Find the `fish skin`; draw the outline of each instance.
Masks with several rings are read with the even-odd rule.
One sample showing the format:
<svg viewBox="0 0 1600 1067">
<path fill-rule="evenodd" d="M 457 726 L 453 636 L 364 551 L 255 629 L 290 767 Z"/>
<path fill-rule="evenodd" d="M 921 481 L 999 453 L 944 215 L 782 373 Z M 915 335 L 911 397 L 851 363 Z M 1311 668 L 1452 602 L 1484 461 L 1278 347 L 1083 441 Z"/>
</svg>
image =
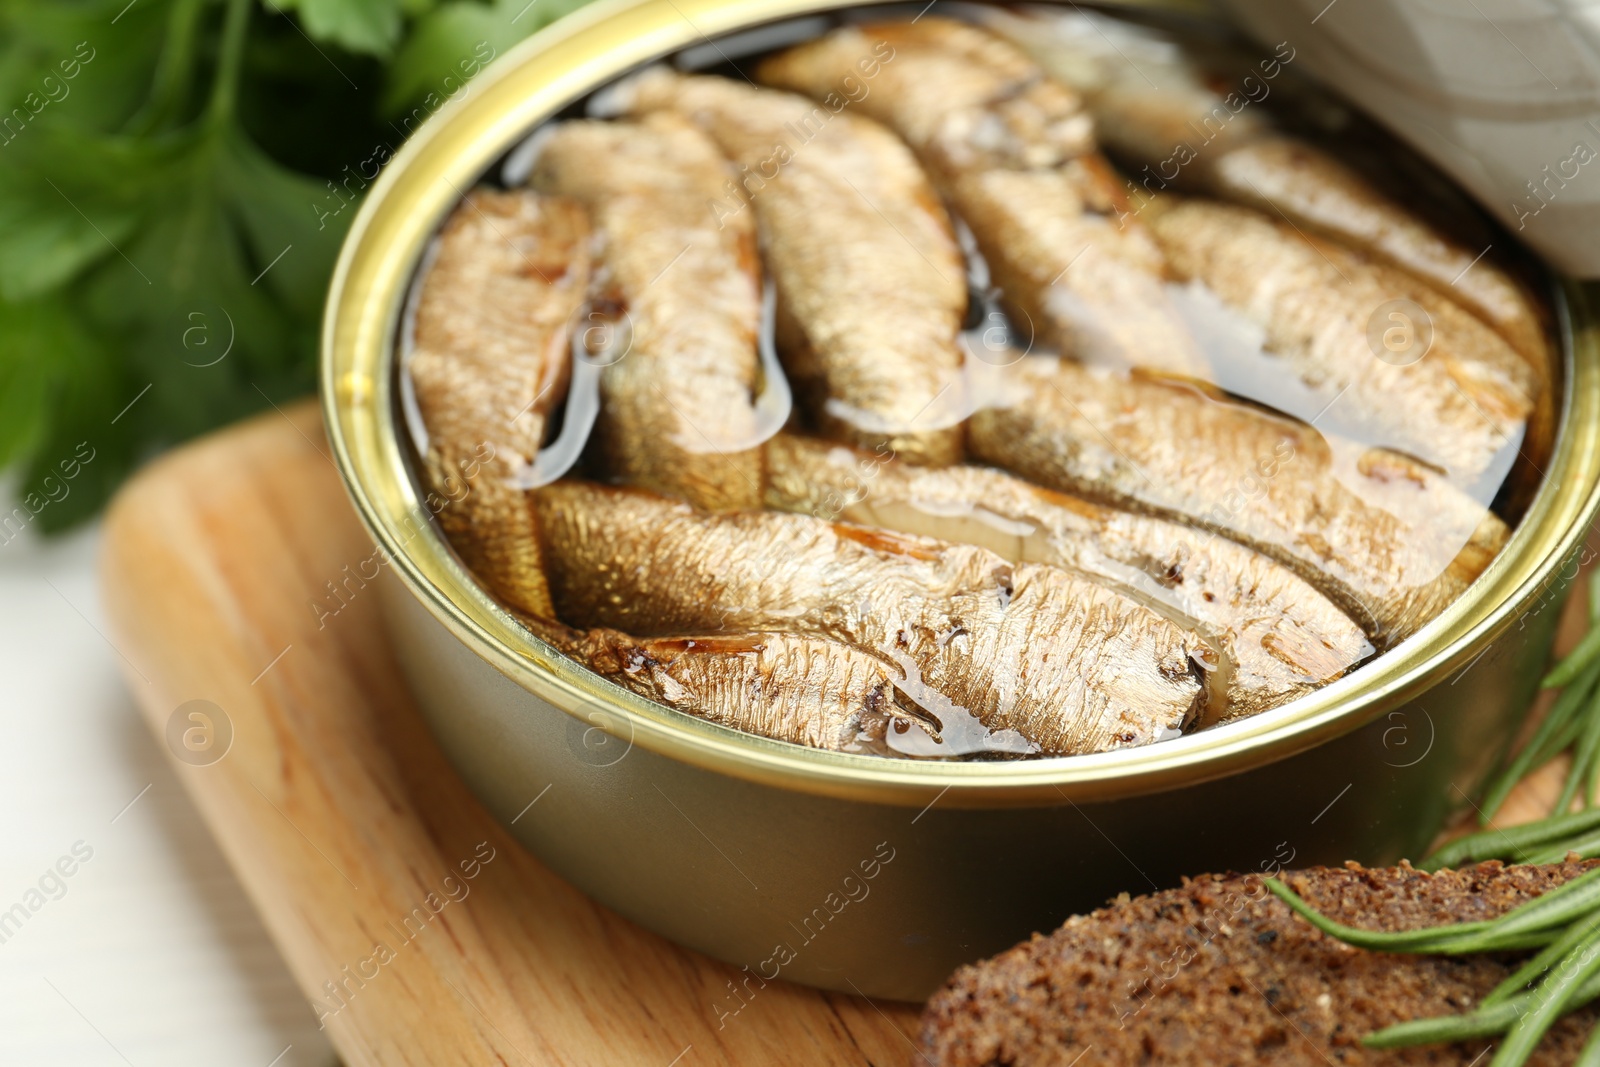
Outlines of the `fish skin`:
<svg viewBox="0 0 1600 1067">
<path fill-rule="evenodd" d="M 1373 443 L 1398 449 L 1444 468 L 1460 481 L 1469 483 L 1483 473 L 1505 446 L 1521 441 L 1538 385 L 1526 363 L 1498 333 L 1444 297 L 1408 283 L 1409 276 L 1331 245 L 1319 244 L 1254 209 L 1193 198 L 1165 206 L 1148 222 L 1179 278 L 1199 281 L 1266 333 L 1263 346 L 1309 386 L 1333 397 L 1347 390 L 1346 408 L 1358 411 Z M 1432 320 L 1433 342 L 1421 359 L 1403 366 L 1377 358 L 1368 339 L 1369 320 L 1376 310 L 1408 290 Z"/>
<path fill-rule="evenodd" d="M 823 99 L 871 62 L 877 71 L 865 80 L 867 91 L 848 105 L 895 129 L 938 175 L 940 171 L 994 166 L 1024 168 L 1059 166 L 1093 150 L 1092 124 L 1076 94 L 1044 74 L 1024 53 L 992 34 L 958 21 L 930 16 L 916 22 L 879 22 L 850 25 L 767 58 L 757 68 L 756 81 Z"/>
<path fill-rule="evenodd" d="M 1113 156 L 1144 167 L 1133 175 L 1145 193 L 1175 185 L 1209 187 L 1214 170 L 1207 165 L 1223 159 L 1230 152 L 1268 134 L 1268 126 L 1256 109 L 1233 112 L 1218 95 L 1203 87 L 1173 84 L 1164 79 L 1153 87 L 1135 75 L 1106 84 L 1098 91 L 1080 87 L 1095 122 L 1096 134 Z M 1046 55 L 1025 46 L 1048 72 L 1058 69 Z M 1218 125 L 1217 108 L 1230 116 L 1225 125 Z M 1189 147 L 1194 155 L 1178 152 L 1179 145 Z M 1182 162 L 1175 176 L 1165 172 Z"/>
<path fill-rule="evenodd" d="M 552 410 L 566 394 L 571 320 L 583 300 L 589 277 L 588 226 L 583 207 L 571 199 L 480 189 L 469 192 L 440 230 L 436 255 L 420 290 L 415 319 L 415 342 L 408 369 L 430 444 L 424 464 L 432 490 L 451 502 L 438 513 L 447 537 L 472 572 L 506 603 L 533 614 L 552 614 L 539 543 L 521 493 L 508 480 L 538 454 Z"/>
<path fill-rule="evenodd" d="M 757 736 L 823 750 L 882 755 L 898 754 L 886 742 L 890 729 L 919 731 L 932 737 L 931 725 L 895 690 L 894 672 L 879 659 L 828 638 L 782 633 L 764 633 L 640 639 L 613 629 L 577 630 L 549 619 L 520 615 L 520 620 L 537 636 L 607 680 L 666 707 Z"/>
<path fill-rule="evenodd" d="M 894 50 L 854 106 L 896 130 L 911 145 L 957 213 L 971 229 L 1012 314 L 1025 333 L 1085 361 L 1205 377 L 1206 361 L 1165 294 L 1162 259 L 1138 221 L 1127 212 L 1119 184 L 1094 148 L 1091 126 L 1078 98 L 1012 45 L 980 28 L 936 17 L 847 27 L 769 58 L 758 67 L 758 81 L 820 97 L 883 44 Z M 1114 211 L 1121 217 L 1115 225 L 1105 216 Z"/>
<path fill-rule="evenodd" d="M 1178 523 L 1110 507 L 1038 487 L 997 469 L 964 464 L 937 470 L 912 468 L 887 457 L 801 436 L 781 434 L 767 443 L 768 507 L 984 546 L 1011 562 L 1030 561 L 1064 568 L 1127 593 L 1177 623 L 1214 638 L 1231 662 L 1225 702 L 1214 696 L 1210 714 L 1220 722 L 1246 717 L 1287 702 L 1330 682 L 1365 659 L 1372 650 L 1360 628 L 1328 599 L 1290 569 L 1249 548 Z"/>
<path fill-rule="evenodd" d="M 970 452 L 1047 487 L 1192 524 L 1239 541 L 1293 568 L 1362 626 L 1378 649 L 1387 648 L 1415 631 L 1445 608 L 1486 568 L 1510 534 L 1504 523 L 1427 467 L 1398 453 L 1322 435 L 1312 427 L 1218 396 L 1192 383 L 1100 372 L 1051 357 L 1030 357 L 1009 368 L 998 406 L 977 413 L 968 425 Z"/>
<path fill-rule="evenodd" d="M 780 316 L 779 347 L 791 381 L 824 433 L 870 448 L 886 443 L 907 461 L 940 465 L 961 458 L 962 352 L 957 341 L 967 305 L 966 270 L 947 215 L 915 158 L 897 137 L 870 119 L 843 110 L 836 114 L 804 97 L 710 76 L 685 76 L 657 66 L 626 86 L 629 112 L 670 110 L 699 125 L 744 172 L 733 192 L 736 212 L 753 205 L 762 238 L 764 262 L 776 286 Z M 858 420 L 842 417 L 832 399 L 861 414 Z"/>
<path fill-rule="evenodd" d="M 996 7 L 983 10 L 981 21 L 1034 58 L 1041 67 L 1082 94 L 1102 142 L 1134 167 L 1145 167 L 1145 191 L 1164 189 L 1170 183 L 1285 216 L 1304 229 L 1339 239 L 1414 275 L 1438 292 L 1459 302 L 1502 334 L 1543 381 L 1550 374 L 1550 342 L 1536 300 L 1503 268 L 1445 236 L 1325 149 L 1278 130 L 1267 114 L 1254 107 L 1235 109 L 1205 81 L 1208 71 L 1173 46 L 1172 39 L 1150 28 L 1080 10 L 1022 13 Z M 1277 59 L 1260 59 L 1281 70 Z"/>
<path fill-rule="evenodd" d="M 680 497 L 713 511 L 750 507 L 760 498 L 761 475 L 754 396 L 759 377 L 758 341 L 761 290 L 753 224 L 747 215 L 718 220 L 709 207 L 722 196 L 729 173 L 723 155 L 702 132 L 678 117 L 660 112 L 633 123 L 572 121 L 555 126 L 535 163 L 530 181 L 540 191 L 570 195 L 586 204 L 593 220 L 597 249 L 591 306 L 631 341 L 623 356 L 605 367 L 601 379 L 602 408 L 596 429 L 609 469 L 628 480 Z"/>
<path fill-rule="evenodd" d="M 1343 240 L 1410 273 L 1439 293 L 1461 303 L 1498 331 L 1543 383 L 1550 373 L 1551 347 L 1536 301 L 1505 270 L 1445 237 L 1373 186 L 1366 178 L 1323 150 L 1290 137 L 1266 138 L 1218 157 L 1209 184 L 1216 194 L 1245 204 L 1282 211 L 1299 225 Z"/>
<path fill-rule="evenodd" d="M 530 496 L 546 547 L 553 598 L 562 621 L 582 628 L 609 627 L 644 636 L 779 630 L 840 640 L 898 667 L 903 691 L 936 693 L 978 718 L 990 731 L 1015 730 L 1048 754 L 1072 754 L 1146 743 L 1192 723 L 1208 695 L 1190 660 L 1192 637 L 1144 607 L 1112 591 L 1046 565 L 1010 565 L 985 549 L 769 512 L 709 515 L 648 492 L 561 481 Z"/>
<path fill-rule="evenodd" d="M 1089 364 L 1115 367 L 1142 366 L 1178 374 L 1206 376 L 1206 362 L 1192 338 L 1175 317 L 1164 283 L 1165 263 L 1143 227 L 1120 229 L 1110 217 L 1086 210 L 1072 180 L 1059 171 L 990 170 L 952 179 L 953 197 L 975 235 L 1026 349 L 1037 341 Z"/>
</svg>

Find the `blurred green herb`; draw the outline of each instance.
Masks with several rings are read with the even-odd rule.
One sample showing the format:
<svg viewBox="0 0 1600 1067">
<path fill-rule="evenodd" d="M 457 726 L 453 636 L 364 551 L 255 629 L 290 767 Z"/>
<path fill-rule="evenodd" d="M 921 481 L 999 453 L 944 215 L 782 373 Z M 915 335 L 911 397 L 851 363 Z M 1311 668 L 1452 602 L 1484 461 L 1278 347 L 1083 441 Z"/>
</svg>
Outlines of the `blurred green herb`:
<svg viewBox="0 0 1600 1067">
<path fill-rule="evenodd" d="M 1561 690 L 1530 738 L 1504 763 L 1486 787 L 1479 811 L 1481 823 L 1487 824 L 1515 787 L 1527 774 L 1566 753 L 1572 757 L 1563 789 L 1552 809 L 1560 820 L 1576 798 L 1584 809 L 1593 806 L 1600 783 L 1600 571 L 1591 572 L 1589 590 L 1590 630 L 1576 647 L 1543 678 L 1542 688 Z M 1476 853 L 1494 849 L 1497 830 L 1456 841 L 1450 848 L 1450 855 L 1479 858 L 1512 858 L 1520 862 L 1539 862 L 1518 854 Z M 1600 837 L 1591 832 L 1578 850 L 1586 856 L 1600 855 Z M 1565 844 L 1577 844 L 1577 838 L 1550 838 L 1537 852 L 1549 853 Z M 1565 826 L 1553 820 L 1543 820 L 1552 826 Z M 1553 852 L 1558 859 L 1564 852 Z"/>
<path fill-rule="evenodd" d="M 49 533 L 92 516 L 135 463 L 160 448 L 313 388 L 317 329 L 331 265 L 358 198 L 405 138 L 511 44 L 585 0 L 130 0 L 0 0 L 0 469 L 17 471 L 17 498 L 0 517 L 0 544 L 28 525 Z"/>
</svg>

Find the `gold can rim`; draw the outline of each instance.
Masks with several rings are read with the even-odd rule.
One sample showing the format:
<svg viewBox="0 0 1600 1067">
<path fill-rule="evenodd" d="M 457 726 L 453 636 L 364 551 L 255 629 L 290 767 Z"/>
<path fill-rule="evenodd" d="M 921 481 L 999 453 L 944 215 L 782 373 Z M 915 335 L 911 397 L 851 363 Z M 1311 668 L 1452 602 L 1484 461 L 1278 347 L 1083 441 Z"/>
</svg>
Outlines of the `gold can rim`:
<svg viewBox="0 0 1600 1067">
<path fill-rule="evenodd" d="M 1600 336 L 1588 287 L 1564 281 L 1556 293 L 1563 388 L 1552 454 L 1542 484 L 1503 551 L 1463 595 L 1417 634 L 1345 678 L 1263 715 L 1155 744 L 1088 755 L 1007 762 L 928 762 L 819 751 L 746 734 L 656 704 L 600 678 L 528 633 L 476 585 L 439 535 L 412 480 L 395 414 L 392 366 L 404 298 L 415 270 L 444 215 L 484 173 L 537 125 L 580 97 L 643 64 L 694 44 L 775 21 L 863 6 L 839 0 L 600 0 L 525 40 L 423 123 L 372 186 L 345 240 L 329 290 L 322 332 L 321 392 L 325 421 L 336 464 L 367 528 L 412 594 L 468 648 L 522 688 L 606 731 L 662 755 L 757 783 L 848 799 L 915 806 L 993 807 L 1106 800 L 1176 788 L 1270 763 L 1354 730 L 1475 662 L 1529 609 L 1576 574 L 1575 551 L 1600 508 Z"/>
</svg>

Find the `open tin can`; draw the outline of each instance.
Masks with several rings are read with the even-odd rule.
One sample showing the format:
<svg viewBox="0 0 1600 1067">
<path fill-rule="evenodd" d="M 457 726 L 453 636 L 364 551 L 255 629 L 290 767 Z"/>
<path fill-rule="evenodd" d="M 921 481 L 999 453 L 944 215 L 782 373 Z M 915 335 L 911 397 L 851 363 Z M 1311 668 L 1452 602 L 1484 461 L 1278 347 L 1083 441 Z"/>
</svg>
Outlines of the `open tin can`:
<svg viewBox="0 0 1600 1067">
<path fill-rule="evenodd" d="M 373 188 L 345 243 L 330 294 L 323 338 L 322 401 L 337 462 L 366 525 L 395 566 L 386 611 L 400 661 L 443 748 L 488 809 L 549 866 L 602 903 L 666 937 L 747 969 L 745 989 L 779 978 L 871 996 L 921 999 L 955 968 L 1124 893 L 1168 887 L 1188 873 L 1414 857 L 1486 774 L 1520 723 L 1545 665 L 1561 603 L 1600 501 L 1600 339 L 1582 286 L 1557 285 L 1558 365 L 1551 368 L 1556 431 L 1543 478 L 1506 547 L 1468 591 L 1417 634 L 1351 674 L 1280 709 L 1165 742 L 1089 755 L 1010 762 L 918 762 L 818 751 L 762 739 L 666 709 L 607 682 L 535 639 L 476 584 L 436 529 L 408 449 L 396 368 L 406 295 L 443 216 L 542 122 L 640 66 L 693 47 L 729 55 L 764 46 L 753 31 L 792 19 L 780 40 L 824 32 L 839 0 L 603 0 L 528 40 L 420 129 Z M 743 1002 L 731 992 L 707 1011 L 735 1013 Z"/>
</svg>

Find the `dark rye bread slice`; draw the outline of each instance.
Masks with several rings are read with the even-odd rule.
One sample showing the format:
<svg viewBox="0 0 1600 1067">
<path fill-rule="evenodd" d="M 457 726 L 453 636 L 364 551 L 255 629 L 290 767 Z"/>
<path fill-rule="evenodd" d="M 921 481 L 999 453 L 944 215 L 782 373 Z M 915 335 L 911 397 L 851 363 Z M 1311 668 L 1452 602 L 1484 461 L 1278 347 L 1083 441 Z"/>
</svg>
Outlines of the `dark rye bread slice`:
<svg viewBox="0 0 1600 1067">
<path fill-rule="evenodd" d="M 935 1067 L 1158 1065 L 1231 1065 L 1486 1064 L 1488 1041 L 1381 1051 L 1363 1048 L 1362 1036 L 1402 1020 L 1465 1011 L 1510 973 L 1512 956 L 1447 958 L 1373 953 L 1353 948 L 1321 934 L 1266 891 L 1259 875 L 1205 875 L 1174 889 L 1116 903 L 983 962 L 961 968 L 929 1002 L 923 1016 L 922 1055 Z M 1497 862 L 1430 875 L 1412 868 L 1316 868 L 1285 873 L 1286 882 L 1319 910 L 1342 922 L 1367 928 L 1396 930 L 1493 917 L 1587 870 L 1589 863 L 1507 867 Z M 1556 1024 L 1529 1063 L 1544 1065 L 1572 1063 L 1600 1013 L 1589 1007 Z"/>
</svg>

